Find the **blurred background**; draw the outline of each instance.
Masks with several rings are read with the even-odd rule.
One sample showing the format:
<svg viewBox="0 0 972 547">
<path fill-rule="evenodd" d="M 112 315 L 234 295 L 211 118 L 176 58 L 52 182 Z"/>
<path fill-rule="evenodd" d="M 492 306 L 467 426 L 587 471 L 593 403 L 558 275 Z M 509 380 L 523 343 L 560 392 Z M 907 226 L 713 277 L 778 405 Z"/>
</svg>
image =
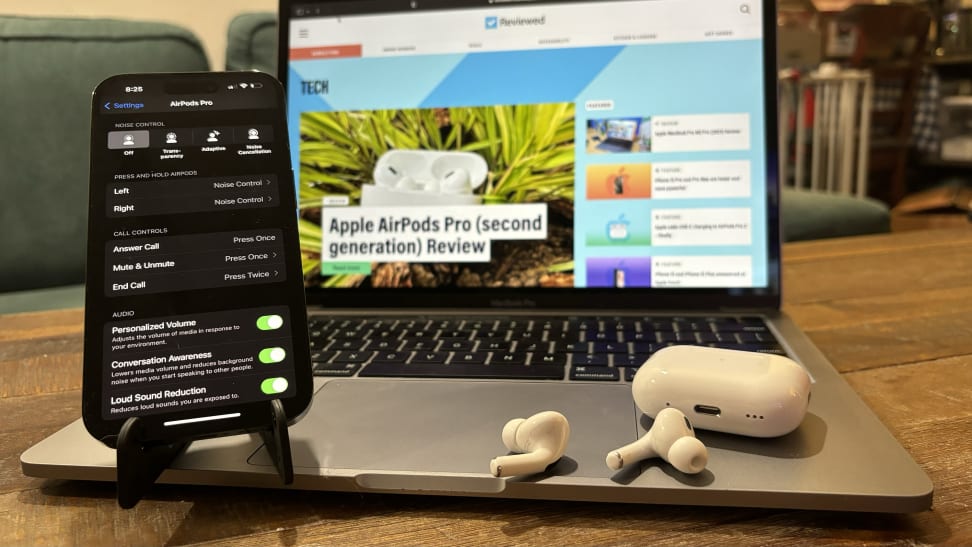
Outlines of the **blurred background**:
<svg viewBox="0 0 972 547">
<path fill-rule="evenodd" d="M 165 22 L 175 24 L 189 29 L 199 38 L 213 67 L 224 67 L 227 41 L 227 29 L 233 17 L 244 12 L 276 12 L 277 0 L 168 0 L 157 2 L 146 0 L 85 0 L 81 1 L 61 0 L 0 0 L 0 15 L 14 15 L 56 17 L 91 17 Z"/>
</svg>

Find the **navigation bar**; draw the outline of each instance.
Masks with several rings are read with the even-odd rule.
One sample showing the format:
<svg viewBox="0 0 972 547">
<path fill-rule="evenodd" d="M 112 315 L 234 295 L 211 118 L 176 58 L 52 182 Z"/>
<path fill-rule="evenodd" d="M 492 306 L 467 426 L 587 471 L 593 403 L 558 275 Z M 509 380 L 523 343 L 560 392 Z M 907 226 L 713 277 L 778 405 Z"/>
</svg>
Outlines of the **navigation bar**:
<svg viewBox="0 0 972 547">
<path fill-rule="evenodd" d="M 719 41 L 761 38 L 762 34 L 761 3 L 745 0 L 647 0 L 576 4 L 508 5 L 453 11 L 438 11 L 298 19 L 291 21 L 290 59 L 315 59 L 436 54 L 547 48 L 582 47 L 674 42 Z"/>
</svg>

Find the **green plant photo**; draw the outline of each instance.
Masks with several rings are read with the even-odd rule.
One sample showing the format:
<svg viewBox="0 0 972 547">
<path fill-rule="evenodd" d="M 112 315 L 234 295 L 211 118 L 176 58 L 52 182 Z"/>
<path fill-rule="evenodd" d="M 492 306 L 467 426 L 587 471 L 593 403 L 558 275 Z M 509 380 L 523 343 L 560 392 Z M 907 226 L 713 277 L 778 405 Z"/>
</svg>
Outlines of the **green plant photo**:
<svg viewBox="0 0 972 547">
<path fill-rule="evenodd" d="M 333 287 L 359 286 L 368 277 L 357 273 L 321 275 L 321 242 L 320 211 L 325 200 L 345 206 L 360 205 L 363 185 L 373 185 L 375 165 L 383 155 L 392 150 L 417 150 L 471 152 L 482 157 L 488 168 L 486 180 L 473 190 L 485 204 L 547 203 L 552 241 L 496 242 L 492 263 L 483 263 L 480 274 L 474 265 L 454 269 L 453 275 L 443 275 L 441 266 L 427 269 L 432 272 L 414 271 L 393 277 L 393 286 L 454 284 L 458 286 L 518 286 L 542 283 L 551 276 L 560 276 L 552 282 L 561 287 L 572 274 L 572 239 L 575 172 L 575 104 L 559 103 L 470 107 L 306 113 L 301 116 L 299 195 L 301 243 L 306 284 Z M 496 261 L 509 260 L 502 253 L 520 255 L 538 245 L 559 247 L 555 252 L 547 253 L 551 249 L 534 250 L 548 255 L 544 264 L 537 264 L 532 278 L 510 278 L 517 273 L 508 268 L 504 278 L 483 279 L 481 274 L 496 268 Z M 383 267 L 376 263 L 372 277 L 376 277 Z"/>
</svg>

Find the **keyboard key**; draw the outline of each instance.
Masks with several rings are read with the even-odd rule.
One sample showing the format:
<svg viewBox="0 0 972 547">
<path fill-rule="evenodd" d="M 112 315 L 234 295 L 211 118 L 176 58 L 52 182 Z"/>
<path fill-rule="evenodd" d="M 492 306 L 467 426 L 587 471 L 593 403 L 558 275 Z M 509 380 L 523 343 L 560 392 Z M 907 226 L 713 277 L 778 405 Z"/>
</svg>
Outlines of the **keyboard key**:
<svg viewBox="0 0 972 547">
<path fill-rule="evenodd" d="M 400 346 L 404 345 L 402 341 L 394 339 L 375 339 L 371 341 L 367 349 L 383 351 L 392 351 L 400 348 Z"/>
<path fill-rule="evenodd" d="M 405 363 L 413 353 L 409 351 L 390 351 L 388 352 L 378 352 L 373 361 L 373 362 L 396 363 Z"/>
<path fill-rule="evenodd" d="M 332 362 L 335 363 L 362 363 L 368 361 L 374 354 L 374 352 L 368 351 L 339 351 L 335 356 Z"/>
<path fill-rule="evenodd" d="M 615 368 L 595 366 L 590 367 L 586 366 L 571 366 L 570 379 L 574 380 L 617 381 L 620 377 L 619 370 Z"/>
<path fill-rule="evenodd" d="M 539 352 L 548 353 L 551 343 L 547 342 L 527 340 L 517 340 L 515 348 L 517 352 Z"/>
<path fill-rule="evenodd" d="M 513 365 L 450 364 L 446 365 L 412 364 L 373 363 L 366 366 L 359 375 L 366 377 L 411 377 L 456 378 L 507 379 L 539 379 L 562 380 L 564 376 L 564 370 L 563 366 L 539 365 L 525 366 Z"/>
<path fill-rule="evenodd" d="M 488 352 L 456 352 L 449 363 L 479 364 L 483 364 L 487 361 L 489 354 Z"/>
<path fill-rule="evenodd" d="M 634 353 L 650 353 L 656 350 L 658 345 L 654 343 L 640 342 L 636 342 L 632 344 L 632 348 Z"/>
<path fill-rule="evenodd" d="M 531 359 L 531 365 L 562 365 L 566 364 L 566 353 L 533 353 Z"/>
<path fill-rule="evenodd" d="M 322 363 L 314 365 L 314 374 L 319 376 L 349 377 L 354 375 L 361 366 L 361 363 L 332 363 L 328 364 Z"/>
<path fill-rule="evenodd" d="M 441 364 L 445 363 L 448 357 L 448 352 L 430 351 L 417 351 L 414 356 L 411 362 L 414 364 Z"/>
<path fill-rule="evenodd" d="M 315 350 L 324 350 L 332 341 L 322 338 L 311 338 L 309 342 L 310 349 Z"/>
<path fill-rule="evenodd" d="M 405 331 L 404 337 L 406 340 L 425 339 L 430 339 L 430 340 L 435 338 L 436 331 L 417 330 Z"/>
<path fill-rule="evenodd" d="M 735 333 L 720 332 L 714 334 L 715 338 L 714 342 L 734 343 L 738 342 Z"/>
<path fill-rule="evenodd" d="M 639 368 L 627 368 L 623 369 L 624 371 L 624 377 L 625 381 L 629 382 L 633 381 L 633 379 L 638 369 Z"/>
<path fill-rule="evenodd" d="M 619 333 L 618 331 L 606 331 L 602 332 L 589 332 L 587 335 L 587 340 L 594 342 L 617 342 Z"/>
<path fill-rule="evenodd" d="M 591 353 L 628 353 L 628 344 L 623 342 L 594 342 Z"/>
<path fill-rule="evenodd" d="M 718 343 L 714 344 L 709 344 L 709 346 L 740 351 L 748 351 L 762 353 L 767 353 L 786 356 L 787 355 L 783 348 L 775 344 L 729 344 Z"/>
<path fill-rule="evenodd" d="M 367 341 L 359 338 L 354 338 L 350 339 L 346 338 L 341 338 L 339 339 L 335 339 L 331 346 L 328 346 L 328 349 L 334 351 L 341 351 L 346 350 L 355 351 L 363 349 Z"/>
<path fill-rule="evenodd" d="M 479 351 L 499 351 L 503 352 L 508 351 L 512 348 L 512 344 L 506 341 L 493 339 L 490 339 L 481 341 L 476 349 Z"/>
<path fill-rule="evenodd" d="M 449 339 L 464 340 L 468 341 L 471 339 L 473 332 L 468 330 L 442 330 L 439 334 L 438 338 L 444 340 Z"/>
<path fill-rule="evenodd" d="M 469 340 L 449 339 L 447 340 L 443 340 L 438 349 L 441 351 L 471 351 L 476 343 Z"/>
<path fill-rule="evenodd" d="M 527 358 L 527 353 L 514 352 L 510 353 L 494 352 L 491 357 L 490 364 L 504 364 L 508 365 L 512 364 L 519 365 L 525 365 Z"/>
<path fill-rule="evenodd" d="M 644 353 L 640 353 L 638 354 L 615 354 L 613 357 L 613 362 L 615 367 L 640 367 L 649 357 L 649 355 Z"/>
<path fill-rule="evenodd" d="M 591 345 L 587 342 L 565 342 L 557 341 L 552 343 L 550 351 L 554 353 L 567 353 L 576 352 L 591 353 Z"/>
<path fill-rule="evenodd" d="M 338 352 L 330 351 L 316 351 L 311 353 L 311 358 L 312 362 L 317 363 L 321 363 L 330 361 L 336 354 Z"/>
<path fill-rule="evenodd" d="M 608 354 L 593 354 L 573 353 L 572 365 L 577 366 L 608 366 Z"/>
<path fill-rule="evenodd" d="M 435 349 L 439 343 L 439 340 L 429 339 L 406 339 L 401 348 L 402 350 L 409 351 L 431 351 Z"/>
</svg>

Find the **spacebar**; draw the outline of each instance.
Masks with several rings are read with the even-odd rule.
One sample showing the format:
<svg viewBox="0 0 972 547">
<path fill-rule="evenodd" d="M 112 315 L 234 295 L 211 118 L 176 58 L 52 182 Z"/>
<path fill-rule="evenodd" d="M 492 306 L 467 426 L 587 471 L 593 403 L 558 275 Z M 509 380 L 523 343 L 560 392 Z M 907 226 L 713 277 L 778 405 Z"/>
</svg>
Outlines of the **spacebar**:
<svg viewBox="0 0 972 547">
<path fill-rule="evenodd" d="M 358 375 L 366 377 L 418 377 L 441 378 L 521 379 L 539 379 L 562 380 L 564 376 L 564 367 L 557 365 L 513 365 L 495 364 L 491 365 L 471 364 L 417 364 L 383 363 L 379 362 L 367 365 Z"/>
</svg>

